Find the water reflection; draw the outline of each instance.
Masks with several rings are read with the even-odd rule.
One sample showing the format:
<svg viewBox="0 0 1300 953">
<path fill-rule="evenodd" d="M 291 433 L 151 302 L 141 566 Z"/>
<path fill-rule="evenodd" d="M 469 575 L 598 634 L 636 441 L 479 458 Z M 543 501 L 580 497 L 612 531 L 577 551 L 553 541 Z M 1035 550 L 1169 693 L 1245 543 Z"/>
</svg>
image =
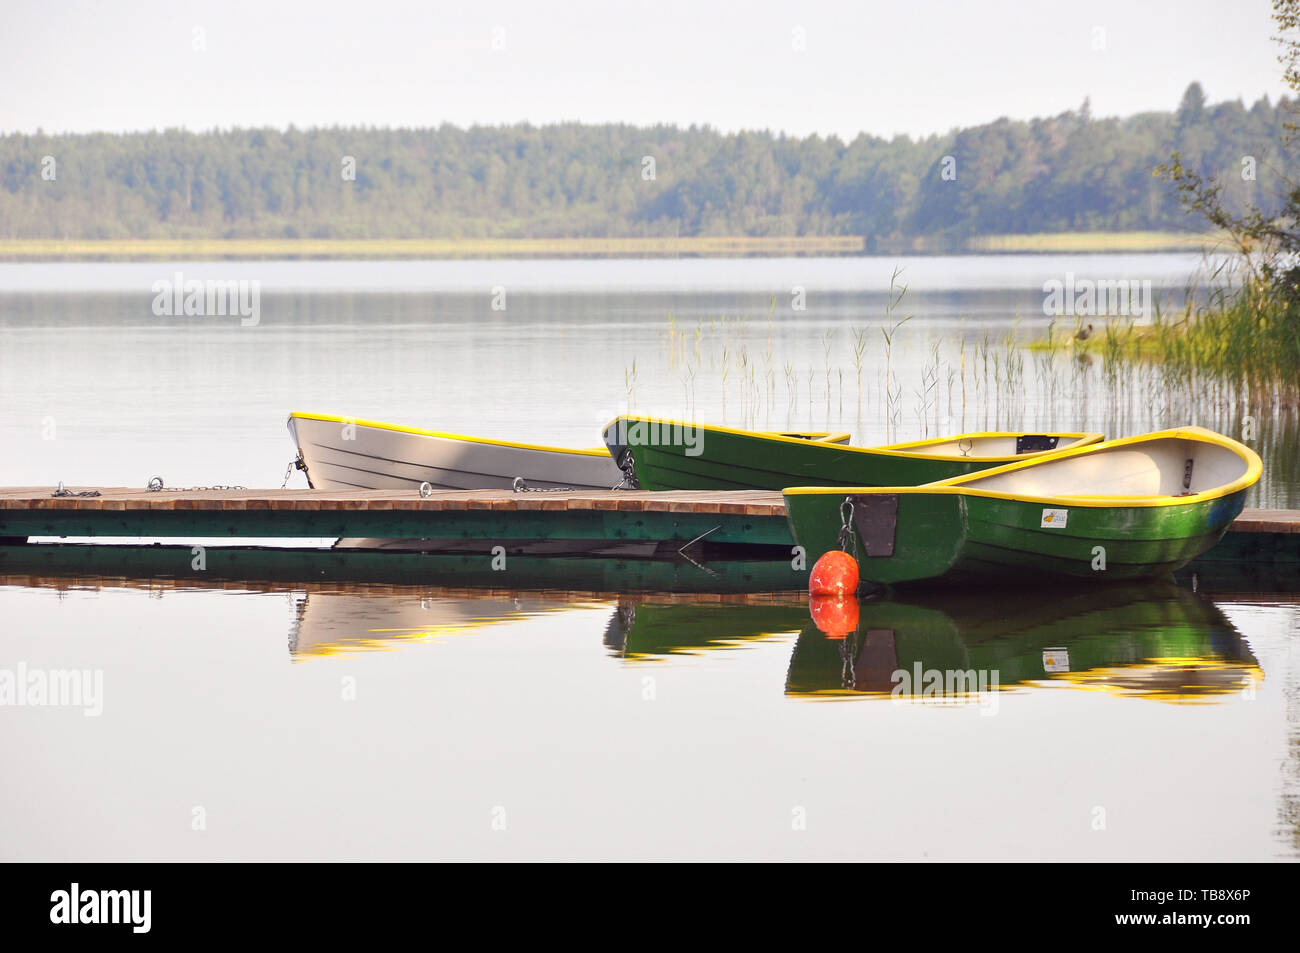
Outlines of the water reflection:
<svg viewBox="0 0 1300 953">
<path fill-rule="evenodd" d="M 1101 588 L 1087 592 L 1033 591 L 1016 604 L 997 594 L 955 593 L 898 601 L 863 602 L 859 627 L 845 637 L 829 637 L 810 622 L 804 626 L 795 646 L 787 678 L 786 693 L 797 696 L 904 697 L 949 701 L 1015 686 L 1067 686 L 1171 702 L 1207 702 L 1252 689 L 1264 676 L 1246 641 L 1211 600 L 1170 583 Z"/>
<path fill-rule="evenodd" d="M 359 585 L 345 589 L 315 589 L 295 598 L 295 612 L 288 638 L 289 653 L 295 661 L 350 652 L 398 649 L 410 644 L 473 633 L 548 612 L 565 611 L 583 605 L 582 594 L 566 592 L 557 593 L 431 590 L 387 590 Z"/>
<path fill-rule="evenodd" d="M 567 591 L 515 592 L 428 590 L 401 594 L 362 589 L 348 593 L 309 591 L 300 602 L 289 646 L 295 658 L 331 655 L 341 651 L 393 648 L 413 641 L 476 632 L 541 613 L 607 605 L 610 613 L 601 638 L 610 654 L 631 663 L 736 649 L 796 633 L 784 691 L 791 696 L 959 700 L 1014 687 L 1067 687 L 1177 703 L 1204 703 L 1251 691 L 1265 676 L 1245 640 L 1211 600 L 1173 585 L 1113 587 L 1087 593 L 1038 593 L 1022 606 L 1008 606 L 1004 597 L 969 594 L 864 603 L 859 627 L 845 637 L 829 637 L 809 621 L 807 603 L 780 596 L 687 594 L 605 595 Z"/>
<path fill-rule="evenodd" d="M 712 650 L 740 647 L 756 640 L 797 632 L 808 619 L 806 604 L 795 599 L 756 595 L 730 598 L 699 596 L 622 597 L 605 631 L 604 644 L 614 654 L 627 660 L 650 660 L 670 655 L 699 654 Z"/>
<path fill-rule="evenodd" d="M 258 334 L 230 333 L 238 323 L 161 319 L 151 311 L 152 264 L 5 265 L 0 301 L 0 436 L 7 451 L 5 483 L 23 485 L 65 480 L 137 485 L 158 470 L 173 485 L 224 483 L 260 486 L 279 479 L 290 452 L 283 422 L 287 408 L 310 408 L 510 439 L 524 431 L 545 444 L 584 446 L 599 441 L 599 428 L 631 398 L 644 413 L 762 429 L 848 429 L 862 446 L 974 430 L 1101 430 L 1115 437 L 1195 423 L 1244 440 L 1264 459 L 1264 477 L 1249 491 L 1247 506 L 1300 507 L 1300 412 L 1284 404 L 1157 364 L 1117 364 L 1103 355 L 1016 349 L 1013 342 L 1043 337 L 1050 323 L 1041 315 L 1043 275 L 1141 275 L 1169 288 L 1164 313 L 1177 313 L 1178 291 L 1199 262 L 1191 255 L 909 257 L 906 266 L 908 322 L 890 349 L 877 346 L 855 356 L 855 335 L 878 321 L 896 260 L 891 258 L 489 262 L 258 262 L 254 268 L 265 281 Z M 508 313 L 490 311 L 483 295 L 460 284 L 475 265 L 520 270 Z M 771 296 L 793 286 L 773 276 L 790 268 L 809 289 L 808 307 L 795 321 L 770 311 Z M 24 422 L 48 416 L 77 424 L 52 441 Z M 484 364 L 511 368 L 485 401 L 480 383 Z M 735 360 L 745 355 L 761 364 L 752 383 Z M 1073 321 L 1056 321 L 1056 339 L 1071 338 Z M 903 382 L 902 398 L 884 393 L 888 378 Z M 186 275 L 219 267 L 192 261 Z M 239 394 L 238 401 L 212 401 L 212 393 Z"/>
<path fill-rule="evenodd" d="M 957 592 L 861 602 L 855 628 L 829 636 L 810 621 L 807 597 L 789 592 L 708 591 L 713 587 L 755 588 L 788 577 L 788 563 L 732 562 L 709 566 L 636 560 L 511 558 L 509 575 L 494 571 L 479 557 L 210 548 L 205 572 L 192 571 L 188 547 L 51 546 L 0 547 L 0 585 L 68 589 L 123 587 L 165 590 L 214 589 L 288 593 L 293 603 L 287 638 L 289 658 L 299 661 L 358 651 L 386 650 L 445 637 L 476 633 L 539 615 L 600 608 L 610 613 L 600 636 L 607 651 L 627 663 L 709 653 L 782 637 L 794 639 L 784 692 L 791 696 L 958 698 L 1019 686 L 1064 686 L 1174 702 L 1208 702 L 1252 688 L 1264 675 L 1245 640 L 1208 597 L 1170 582 L 1111 586 L 1088 591 L 1038 589 L 1013 602 L 1004 594 Z M 254 568 L 271 578 L 240 577 Z M 401 582 L 372 581 L 387 573 Z M 488 582 L 511 582 L 510 588 L 488 586 Z"/>
</svg>

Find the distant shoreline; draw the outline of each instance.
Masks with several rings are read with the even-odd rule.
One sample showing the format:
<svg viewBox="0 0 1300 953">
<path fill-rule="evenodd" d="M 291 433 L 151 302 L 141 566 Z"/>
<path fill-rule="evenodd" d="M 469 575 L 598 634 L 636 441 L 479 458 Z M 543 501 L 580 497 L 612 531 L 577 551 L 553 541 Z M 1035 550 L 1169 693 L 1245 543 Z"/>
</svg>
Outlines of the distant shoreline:
<svg viewBox="0 0 1300 953">
<path fill-rule="evenodd" d="M 734 236 L 508 239 L 300 239 L 278 238 L 218 239 L 112 239 L 108 240 L 16 239 L 0 240 L 0 261 L 11 262 L 306 259 L 329 260 L 349 259 L 568 258 L 859 256 L 869 254 L 1021 254 L 1194 251 L 1214 246 L 1214 236 L 1183 233 L 1140 231 L 1136 232 L 1075 232 L 976 236 L 957 246 L 920 239 L 869 250 L 864 236 Z"/>
</svg>

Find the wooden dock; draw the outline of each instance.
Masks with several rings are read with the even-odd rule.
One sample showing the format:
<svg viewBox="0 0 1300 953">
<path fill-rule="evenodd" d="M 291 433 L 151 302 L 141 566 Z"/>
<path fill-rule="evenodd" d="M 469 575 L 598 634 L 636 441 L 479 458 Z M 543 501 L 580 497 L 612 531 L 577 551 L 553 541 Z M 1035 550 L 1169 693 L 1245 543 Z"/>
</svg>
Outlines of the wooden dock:
<svg viewBox="0 0 1300 953">
<path fill-rule="evenodd" d="M 68 495 L 56 496 L 54 487 L 0 488 L 0 538 L 13 542 L 29 537 L 286 538 L 324 538 L 572 540 L 687 542 L 703 538 L 711 543 L 792 546 L 781 493 L 766 491 L 709 492 L 693 491 L 437 491 L 423 499 L 416 490 L 203 489 L 150 491 L 137 488 L 67 487 Z"/>
<path fill-rule="evenodd" d="M 208 489 L 151 491 L 137 488 L 70 487 L 60 496 L 49 486 L 0 488 L 0 539 L 13 544 L 29 537 L 207 538 L 375 538 L 398 539 L 650 542 L 683 544 L 700 539 L 716 544 L 793 546 L 781 493 L 768 491 L 437 491 L 425 498 L 413 490 Z M 1300 550 L 1300 510 L 1246 510 L 1233 524 L 1222 548 L 1243 554 L 1231 557 L 1239 561 L 1256 549 L 1271 559 Z"/>
<path fill-rule="evenodd" d="M 1285 535 L 1300 534 L 1300 510 L 1249 509 L 1243 511 L 1231 526 L 1229 532 L 1236 533 L 1279 534 Z"/>
</svg>

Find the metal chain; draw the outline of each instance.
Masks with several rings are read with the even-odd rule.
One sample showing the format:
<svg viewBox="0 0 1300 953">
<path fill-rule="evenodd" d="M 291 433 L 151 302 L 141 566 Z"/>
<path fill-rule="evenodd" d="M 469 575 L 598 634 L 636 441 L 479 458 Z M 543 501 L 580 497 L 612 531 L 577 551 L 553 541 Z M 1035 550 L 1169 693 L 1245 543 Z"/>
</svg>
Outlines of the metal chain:
<svg viewBox="0 0 1300 953">
<path fill-rule="evenodd" d="M 52 492 L 51 497 L 68 497 L 85 498 L 100 497 L 101 493 L 97 490 L 73 491 L 66 489 L 63 482 L 59 481 L 56 490 Z"/>
<path fill-rule="evenodd" d="M 296 457 L 288 464 L 281 489 L 286 489 L 289 481 L 295 468 L 306 472 L 306 465 L 300 450 Z"/>
<path fill-rule="evenodd" d="M 849 553 L 852 546 L 851 556 L 857 557 L 856 535 L 852 532 L 852 521 L 854 510 L 853 497 L 846 496 L 843 502 L 840 506 L 841 524 L 838 541 L 840 550 Z"/>
<path fill-rule="evenodd" d="M 631 449 L 625 451 L 617 463 L 623 475 L 621 482 L 610 489 L 614 490 L 637 490 L 641 488 L 635 474 L 635 462 Z"/>
<path fill-rule="evenodd" d="M 515 477 L 512 486 L 513 491 L 517 493 L 528 492 L 571 492 L 575 488 L 562 486 L 556 487 L 538 487 L 528 486 L 525 480 L 521 477 Z"/>
<path fill-rule="evenodd" d="M 169 492 L 189 492 L 219 490 L 247 490 L 247 486 L 237 485 L 221 485 L 178 487 L 165 487 L 161 476 L 154 476 L 148 483 L 146 488 L 148 492 L 160 492 L 165 490 Z"/>
<path fill-rule="evenodd" d="M 842 660 L 841 687 L 848 690 L 856 690 L 856 679 L 855 664 L 857 656 L 857 631 L 849 634 L 842 640 L 839 648 Z"/>
</svg>

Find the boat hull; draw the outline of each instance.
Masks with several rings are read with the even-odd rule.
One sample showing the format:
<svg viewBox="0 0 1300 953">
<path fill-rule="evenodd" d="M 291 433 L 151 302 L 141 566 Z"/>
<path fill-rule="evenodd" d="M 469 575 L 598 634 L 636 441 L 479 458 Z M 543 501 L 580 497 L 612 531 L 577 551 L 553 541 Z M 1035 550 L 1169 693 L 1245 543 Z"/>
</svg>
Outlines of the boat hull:
<svg viewBox="0 0 1300 953">
<path fill-rule="evenodd" d="M 414 488 L 427 481 L 435 489 L 509 489 L 519 477 L 531 488 L 609 489 L 622 481 L 621 471 L 606 451 L 572 450 L 500 442 L 333 417 L 295 414 L 289 418 L 288 427 L 301 453 L 311 487 L 322 489 L 369 489 Z"/>
<path fill-rule="evenodd" d="M 638 419 L 619 418 L 606 429 L 606 441 L 612 459 L 623 461 L 630 451 L 638 485 L 647 490 L 707 489 L 712 490 L 764 489 L 777 490 L 792 486 L 914 486 L 972 473 L 1013 460 L 1034 458 L 1047 451 L 1014 454 L 1016 434 L 1001 435 L 1010 446 L 1009 456 L 945 455 L 906 449 L 908 444 L 892 448 L 861 448 L 830 441 L 792 438 L 780 435 L 683 424 L 644 422 L 648 425 L 638 430 Z M 1102 434 L 1060 434 L 1059 448 L 1101 441 Z"/>
<path fill-rule="evenodd" d="M 1055 578 L 1106 582 L 1153 577 L 1171 573 L 1216 544 L 1244 506 L 1245 490 L 1209 500 L 1161 506 L 1090 506 L 1068 501 L 1046 502 L 984 497 L 949 488 L 897 494 L 896 532 L 891 555 L 873 555 L 856 526 L 852 531 L 862 581 L 884 586 L 983 584 L 1020 585 L 1026 581 Z M 804 548 L 809 565 L 830 549 L 838 549 L 842 505 L 848 493 L 786 494 L 787 515 L 796 543 Z M 1064 519 L 1045 525 L 1050 510 L 1066 512 Z"/>
</svg>

